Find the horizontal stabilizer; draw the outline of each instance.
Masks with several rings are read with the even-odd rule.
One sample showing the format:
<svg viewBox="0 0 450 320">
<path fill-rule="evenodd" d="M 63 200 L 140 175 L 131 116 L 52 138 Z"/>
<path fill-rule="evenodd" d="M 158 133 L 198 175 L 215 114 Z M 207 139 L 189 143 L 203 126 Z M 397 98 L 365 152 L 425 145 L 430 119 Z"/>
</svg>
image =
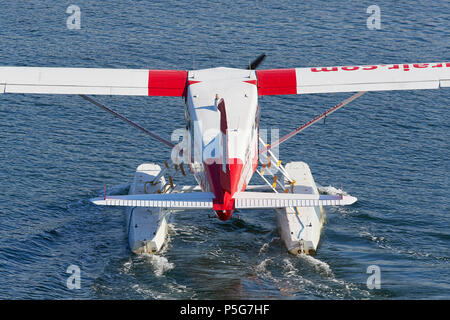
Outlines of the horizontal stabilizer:
<svg viewBox="0 0 450 320">
<path fill-rule="evenodd" d="M 116 206 L 141 207 L 157 207 L 166 208 L 189 209 L 209 209 L 213 207 L 213 202 L 214 194 L 207 192 L 192 192 L 190 193 L 179 193 L 157 194 L 149 194 L 129 195 L 100 197 L 91 199 L 91 202 L 97 205 Z"/>
<path fill-rule="evenodd" d="M 235 203 L 235 208 L 271 208 L 294 207 L 310 207 L 321 206 L 344 205 L 350 205 L 357 201 L 357 198 L 352 196 L 321 195 L 309 194 L 276 193 L 258 192 L 240 192 L 234 195 Z"/>
</svg>

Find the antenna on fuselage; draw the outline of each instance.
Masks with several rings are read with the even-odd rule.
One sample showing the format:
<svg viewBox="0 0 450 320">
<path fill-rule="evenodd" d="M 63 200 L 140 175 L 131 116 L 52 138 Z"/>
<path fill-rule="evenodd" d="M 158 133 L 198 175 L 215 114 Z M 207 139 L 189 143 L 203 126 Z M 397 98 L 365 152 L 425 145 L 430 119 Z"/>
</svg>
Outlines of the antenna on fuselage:
<svg viewBox="0 0 450 320">
<path fill-rule="evenodd" d="M 218 108 L 219 98 L 219 94 L 216 93 L 215 97 L 214 104 L 216 111 Z"/>
</svg>

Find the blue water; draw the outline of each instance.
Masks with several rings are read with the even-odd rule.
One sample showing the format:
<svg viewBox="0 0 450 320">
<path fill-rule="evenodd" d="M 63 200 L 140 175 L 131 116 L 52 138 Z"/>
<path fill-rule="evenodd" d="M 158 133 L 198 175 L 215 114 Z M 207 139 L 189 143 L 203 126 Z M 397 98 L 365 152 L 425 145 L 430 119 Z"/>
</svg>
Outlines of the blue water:
<svg viewBox="0 0 450 320">
<path fill-rule="evenodd" d="M 316 257 L 292 256 L 286 252 L 277 233 L 274 215 L 272 211 L 248 211 L 226 223 L 210 218 L 206 212 L 186 212 L 175 215 L 171 223 L 169 242 L 161 254 L 153 257 L 133 255 L 127 247 L 124 209 L 102 208 L 91 205 L 87 199 L 101 194 L 105 183 L 116 193 L 125 193 L 137 166 L 144 162 L 161 162 L 169 158 L 169 150 L 76 96 L 0 95 L 0 298 L 5 299 L 267 299 L 450 299 L 450 276 L 449 121 L 450 89 L 368 93 L 327 119 L 326 124 L 317 124 L 280 147 L 282 161 L 304 161 L 308 163 L 318 184 L 343 189 L 360 200 L 354 206 L 328 209 L 320 245 Z M 262 52 L 268 55 L 260 68 L 268 68 L 449 61 L 450 5 L 448 1 L 375 1 L 381 10 L 381 30 L 368 30 L 366 9 L 373 1 L 235 1 L 228 3 L 208 1 L 107 1 L 20 1 L 0 1 L 0 65 L 127 68 L 186 69 L 222 66 L 242 68 Z M 104 103 L 168 139 L 173 130 L 184 126 L 183 99 L 159 97 L 97 97 Z M 321 94 L 315 95 L 264 97 L 261 101 L 263 128 L 279 128 L 283 135 L 351 94 Z M 66 9 L 71 3 L 81 7 L 81 30 L 68 30 Z M 78 265 L 81 271 L 81 289 L 69 290 L 66 285 L 69 265 Z M 381 289 L 369 289 L 367 267 L 378 265 L 381 272 Z M 193 183 L 192 177 L 179 183 Z"/>
</svg>

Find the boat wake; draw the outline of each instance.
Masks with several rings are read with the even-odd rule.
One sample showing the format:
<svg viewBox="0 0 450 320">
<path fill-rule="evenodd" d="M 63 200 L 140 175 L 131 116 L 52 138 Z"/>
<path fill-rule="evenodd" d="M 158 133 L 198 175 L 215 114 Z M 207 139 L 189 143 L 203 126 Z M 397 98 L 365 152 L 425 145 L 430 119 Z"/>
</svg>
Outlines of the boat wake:
<svg viewBox="0 0 450 320">
<path fill-rule="evenodd" d="M 170 262 L 164 255 L 170 247 L 171 239 L 171 234 L 175 232 L 175 228 L 173 224 L 169 222 L 168 225 L 169 230 L 166 241 L 160 251 L 156 254 L 143 253 L 139 255 L 144 258 L 146 262 L 148 262 L 152 268 L 156 277 L 161 277 L 165 275 L 169 271 L 175 268 L 175 264 Z"/>
<path fill-rule="evenodd" d="M 320 194 L 335 195 L 350 195 L 346 192 L 339 188 L 336 188 L 330 185 L 325 187 L 318 184 L 316 184 L 319 192 Z"/>
<path fill-rule="evenodd" d="M 316 272 L 323 276 L 327 277 L 334 278 L 334 275 L 332 271 L 330 266 L 327 263 L 317 259 L 309 255 L 303 253 L 296 256 L 300 259 L 304 261 L 314 268 Z"/>
<path fill-rule="evenodd" d="M 418 251 L 408 247 L 401 247 L 398 245 L 393 244 L 393 243 L 384 237 L 375 235 L 364 228 L 357 234 L 362 238 L 374 243 L 378 248 L 388 251 L 396 255 L 404 255 L 412 257 L 418 259 L 427 259 L 443 261 L 449 261 L 449 258 L 444 256 L 438 255 L 428 252 L 424 252 Z"/>
<path fill-rule="evenodd" d="M 173 263 L 169 262 L 167 258 L 161 255 L 144 253 L 143 252 L 142 256 L 145 257 L 148 262 L 149 262 L 153 269 L 155 276 L 160 277 L 162 276 L 167 272 L 173 269 L 175 266 Z"/>
<path fill-rule="evenodd" d="M 111 186 L 106 186 L 106 195 L 128 195 L 129 190 L 130 186 L 130 183 L 125 183 L 127 184 L 122 184 Z M 105 189 L 101 189 L 96 192 L 97 193 L 97 197 L 100 197 L 105 195 Z"/>
<path fill-rule="evenodd" d="M 358 297 L 365 299 L 372 297 L 370 292 L 360 285 L 352 283 L 336 278 L 331 267 L 328 263 L 306 254 L 301 254 L 294 256 L 287 253 L 282 255 L 272 256 L 273 251 L 270 249 L 272 242 L 266 243 L 261 247 L 259 256 L 263 256 L 259 263 L 254 267 L 254 271 L 258 280 L 264 284 L 264 288 L 271 286 L 275 287 L 280 293 L 283 296 L 294 298 L 314 298 L 321 297 L 327 299 L 345 299 Z"/>
</svg>

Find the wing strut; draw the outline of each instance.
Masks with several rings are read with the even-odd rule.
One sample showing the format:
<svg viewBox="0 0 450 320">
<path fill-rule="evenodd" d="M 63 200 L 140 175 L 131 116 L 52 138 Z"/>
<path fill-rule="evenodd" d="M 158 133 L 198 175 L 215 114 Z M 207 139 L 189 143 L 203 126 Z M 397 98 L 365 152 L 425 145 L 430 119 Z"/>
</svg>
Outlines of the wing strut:
<svg viewBox="0 0 450 320">
<path fill-rule="evenodd" d="M 116 117 L 133 126 L 139 129 L 145 133 L 149 135 L 155 139 L 163 143 L 171 148 L 175 147 L 175 145 L 161 137 L 146 129 L 122 115 L 111 109 L 91 98 L 85 95 L 80 94 L 81 97 L 86 100 L 95 105 L 112 114 Z"/>
<path fill-rule="evenodd" d="M 263 148 L 258 152 L 261 154 L 273 148 L 286 141 L 295 135 L 299 133 L 313 124 L 324 118 L 329 115 L 338 110 L 367 92 L 366 91 L 362 91 L 355 94 L 326 111 L 325 112 L 306 123 L 287 134 L 270 145 L 268 145 L 264 148 Z"/>
</svg>

